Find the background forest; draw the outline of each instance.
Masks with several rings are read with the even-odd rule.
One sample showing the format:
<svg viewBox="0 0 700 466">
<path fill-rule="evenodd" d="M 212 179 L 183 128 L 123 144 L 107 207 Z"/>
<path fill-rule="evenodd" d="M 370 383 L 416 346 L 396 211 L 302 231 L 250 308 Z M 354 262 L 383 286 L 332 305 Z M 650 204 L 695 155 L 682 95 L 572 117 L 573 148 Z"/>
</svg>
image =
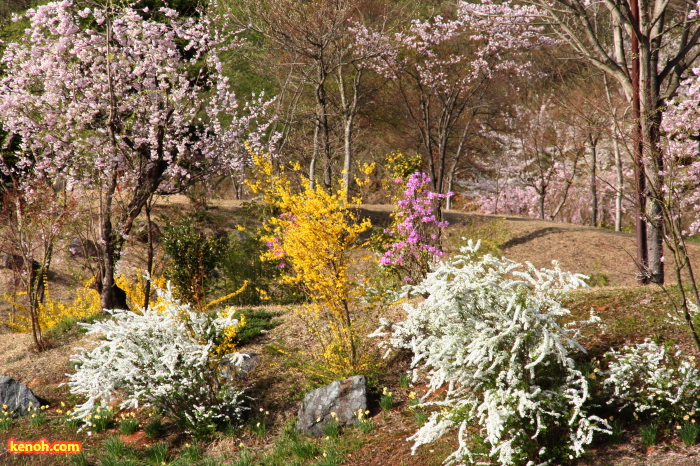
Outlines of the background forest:
<svg viewBox="0 0 700 466">
<path fill-rule="evenodd" d="M 385 170 L 387 155 L 395 151 L 421 155 L 421 166 L 431 176 L 432 188 L 439 192 L 456 192 L 450 203 L 461 209 L 514 214 L 628 230 L 632 228 L 633 187 L 630 100 L 619 83 L 543 25 L 533 12 L 515 7 L 469 9 L 450 2 L 342 2 L 304 4 L 281 2 L 219 2 L 213 23 L 225 36 L 219 52 L 224 74 L 241 101 L 262 93 L 275 100 L 269 113 L 273 131 L 281 135 L 273 150 L 279 164 L 296 160 L 326 187 L 345 179 L 356 192 L 352 177 L 358 163 L 379 162 L 372 185 L 366 188 L 375 202 L 389 202 L 380 185 L 390 174 Z M 18 0 L 3 4 L 3 41 L 20 40 L 26 23 L 12 23 L 8 17 L 32 4 Z M 219 189 L 236 196 L 249 196 L 238 172 Z M 184 15 L 196 15 L 197 3 L 182 1 L 169 5 Z M 607 43 L 610 26 L 598 12 L 601 43 Z"/>
</svg>

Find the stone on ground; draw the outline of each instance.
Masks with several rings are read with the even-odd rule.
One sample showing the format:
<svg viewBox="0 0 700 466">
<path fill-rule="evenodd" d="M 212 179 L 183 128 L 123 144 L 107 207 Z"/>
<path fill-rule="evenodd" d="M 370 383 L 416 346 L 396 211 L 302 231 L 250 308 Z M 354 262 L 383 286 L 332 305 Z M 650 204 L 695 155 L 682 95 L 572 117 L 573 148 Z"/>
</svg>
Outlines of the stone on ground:
<svg viewBox="0 0 700 466">
<path fill-rule="evenodd" d="M 0 376 L 0 405 L 6 406 L 5 411 L 21 415 L 25 415 L 32 410 L 40 409 L 42 403 L 33 393 L 31 389 L 24 384 L 18 382 L 8 376 Z"/>
<path fill-rule="evenodd" d="M 323 425 L 336 420 L 340 426 L 346 426 L 358 422 L 357 411 L 365 412 L 367 404 L 366 380 L 364 376 L 354 376 L 344 380 L 337 381 L 308 393 L 305 397 L 299 409 L 296 425 L 297 429 L 303 433 L 319 437 L 323 435 Z"/>
</svg>

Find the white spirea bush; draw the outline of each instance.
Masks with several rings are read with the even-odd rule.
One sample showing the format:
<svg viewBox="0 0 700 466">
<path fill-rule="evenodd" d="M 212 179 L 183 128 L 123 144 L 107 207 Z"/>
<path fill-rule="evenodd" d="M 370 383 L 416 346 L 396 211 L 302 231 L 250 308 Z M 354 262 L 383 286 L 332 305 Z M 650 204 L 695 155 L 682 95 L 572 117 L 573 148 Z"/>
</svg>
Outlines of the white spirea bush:
<svg viewBox="0 0 700 466">
<path fill-rule="evenodd" d="M 405 304 L 406 321 L 393 324 L 385 320 L 373 336 L 389 335 L 386 346 L 413 351 L 414 382 L 422 372 L 427 376 L 429 391 L 421 400 L 421 406 L 433 409 L 428 422 L 411 437 L 414 452 L 422 445 L 433 442 L 449 431 L 458 430 L 459 447 L 446 460 L 446 464 L 494 460 L 501 464 L 556 464 L 561 460 L 581 455 L 596 431 L 608 432 L 609 427 L 604 420 L 587 414 L 585 404 L 588 397 L 588 383 L 571 358 L 572 351 L 583 351 L 576 338 L 583 322 L 562 326 L 561 322 L 570 312 L 561 306 L 561 300 L 571 289 L 584 286 L 583 276 L 560 271 L 555 261 L 553 270 L 536 269 L 530 264 L 522 265 L 507 259 L 487 255 L 478 260 L 474 259 L 478 246 L 471 242 L 452 261 L 440 263 L 412 292 L 429 297 L 416 306 Z M 470 438 L 480 434 L 490 450 L 487 455 L 475 453 L 470 446 Z M 431 395 L 444 388 L 444 394 L 439 397 Z M 586 323 L 600 321 L 592 315 Z"/>
<path fill-rule="evenodd" d="M 620 409 L 630 407 L 637 413 L 666 421 L 683 418 L 683 416 L 698 410 L 700 404 L 698 398 L 700 394 L 700 372 L 696 367 L 695 356 L 683 356 L 680 350 L 660 345 L 649 339 L 642 343 L 606 353 L 606 359 L 609 359 L 608 370 L 604 373 L 603 386 L 612 391 L 609 404 L 619 405 Z"/>
<path fill-rule="evenodd" d="M 162 300 L 159 309 L 150 308 L 139 313 L 126 310 L 109 310 L 112 319 L 84 325 L 90 335 L 98 336 L 97 347 L 90 351 L 80 348 L 83 352 L 72 357 L 77 366 L 76 373 L 68 375 L 70 392 L 86 397 L 87 401 L 77 407 L 73 415 L 77 419 L 87 417 L 97 405 L 120 399 L 120 409 L 136 408 L 141 405 L 154 406 L 173 418 L 188 432 L 201 433 L 212 431 L 218 422 L 238 422 L 243 410 L 243 390 L 220 376 L 220 359 L 213 350 L 217 341 L 221 341 L 225 330 L 240 323 L 226 312 L 211 314 L 192 311 L 189 304 L 183 304 L 174 298 L 169 284 L 167 290 L 157 290 Z M 244 355 L 228 356 L 232 364 L 240 364 Z"/>
</svg>

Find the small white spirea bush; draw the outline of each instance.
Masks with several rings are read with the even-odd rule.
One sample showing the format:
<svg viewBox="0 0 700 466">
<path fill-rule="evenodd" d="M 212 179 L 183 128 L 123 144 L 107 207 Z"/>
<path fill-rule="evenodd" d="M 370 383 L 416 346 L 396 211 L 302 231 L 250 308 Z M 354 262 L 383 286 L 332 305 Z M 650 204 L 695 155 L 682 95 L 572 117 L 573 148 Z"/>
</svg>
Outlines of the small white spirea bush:
<svg viewBox="0 0 700 466">
<path fill-rule="evenodd" d="M 589 394 L 587 380 L 575 366 L 571 353 L 584 350 L 575 340 L 582 325 L 599 321 L 598 317 L 564 326 L 560 323 L 570 312 L 561 306 L 561 299 L 573 288 L 584 286 L 583 276 L 562 272 L 555 262 L 553 270 L 536 269 L 530 264 L 522 265 L 507 259 L 487 255 L 475 260 L 478 245 L 469 240 L 469 245 L 450 261 L 441 263 L 411 292 L 428 297 L 417 306 L 405 304 L 406 321 L 393 324 L 385 320 L 373 336 L 389 336 L 384 345 L 413 352 L 414 383 L 422 372 L 427 378 L 429 391 L 421 400 L 421 406 L 432 410 L 429 421 L 411 437 L 414 453 L 422 445 L 432 443 L 449 431 L 458 430 L 459 447 L 446 460 L 446 464 L 496 461 L 504 465 L 558 464 L 563 460 L 581 455 L 596 431 L 609 432 L 609 427 L 603 419 L 587 414 L 585 404 Z M 470 438 L 481 435 L 490 451 L 486 455 L 470 447 Z M 440 397 L 431 395 L 442 388 L 445 392 Z"/>
<path fill-rule="evenodd" d="M 73 356 L 77 369 L 74 374 L 68 374 L 71 393 L 84 396 L 88 400 L 75 408 L 73 418 L 85 418 L 98 406 L 120 398 L 119 407 L 123 409 L 136 408 L 140 405 L 155 407 L 174 419 L 188 432 L 197 434 L 211 432 L 218 423 L 239 421 L 244 408 L 243 389 L 222 378 L 220 372 L 220 358 L 215 350 L 216 342 L 223 342 L 226 333 L 239 326 L 239 322 L 226 312 L 208 314 L 192 311 L 189 304 L 183 304 L 174 298 L 169 283 L 167 290 L 157 290 L 162 302 L 158 309 L 150 308 L 139 313 L 126 310 L 110 310 L 111 319 L 90 324 L 83 324 L 91 334 L 99 337 L 96 348 Z M 240 364 L 244 355 L 227 355 L 231 364 Z"/>
<path fill-rule="evenodd" d="M 680 350 L 656 343 L 648 339 L 642 343 L 606 353 L 605 357 L 609 360 L 608 369 L 603 375 L 603 386 L 611 391 L 609 404 L 618 405 L 620 409 L 631 407 L 635 414 L 642 413 L 649 417 L 667 421 L 678 419 L 700 409 L 700 372 L 696 367 L 695 356 L 683 356 Z"/>
</svg>

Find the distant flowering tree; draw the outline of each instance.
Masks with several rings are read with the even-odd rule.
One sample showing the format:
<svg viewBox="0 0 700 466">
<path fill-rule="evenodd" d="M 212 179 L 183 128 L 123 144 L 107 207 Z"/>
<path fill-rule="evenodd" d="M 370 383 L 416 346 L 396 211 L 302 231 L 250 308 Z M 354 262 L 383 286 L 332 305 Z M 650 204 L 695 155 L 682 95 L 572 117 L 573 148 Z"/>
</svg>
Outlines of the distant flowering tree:
<svg viewBox="0 0 700 466">
<path fill-rule="evenodd" d="M 529 3 L 538 7 L 540 14 L 533 20 L 546 26 L 550 34 L 568 45 L 573 56 L 581 57 L 618 82 L 631 106 L 631 118 L 634 123 L 630 125 L 635 173 L 635 204 L 639 211 L 635 214 L 638 234 L 637 256 L 641 282 L 664 283 L 664 233 L 659 193 L 664 189 L 664 162 L 660 145 L 660 128 L 665 104 L 673 99 L 689 70 L 697 64 L 700 41 L 700 18 L 697 2 L 678 3 L 662 0 L 647 2 L 632 0 L 608 1 L 599 3 L 588 0 L 534 0 Z M 510 20 L 509 15 L 494 20 Z"/>
<path fill-rule="evenodd" d="M 0 119 L 4 129 L 22 137 L 15 170 L 54 181 L 64 178 L 69 188 L 99 193 L 102 306 L 107 309 L 125 305 L 118 302 L 114 282 L 114 267 L 134 221 L 154 192 L 178 192 L 195 180 L 240 171 L 247 162 L 244 139 L 254 146 L 261 145 L 261 133 L 254 123 L 263 115 L 266 105 L 260 100 L 246 105 L 239 116 L 231 116 L 240 106 L 221 73 L 221 64 L 211 51 L 218 44 L 205 17 L 181 19 L 174 10 L 162 8 L 155 12 L 110 0 L 103 4 L 64 0 L 30 9 L 26 15 L 30 25 L 21 41 L 9 44 L 2 59 L 5 76 L 0 82 Z M 3 159 L 2 170 L 12 170 Z"/>
<path fill-rule="evenodd" d="M 689 236 L 700 234 L 700 150 L 698 149 L 700 113 L 700 68 L 695 68 L 692 74 L 679 89 L 678 96 L 667 104 L 662 123 L 663 170 L 659 173 L 664 182 L 662 188 L 654 190 L 654 203 L 659 207 L 664 229 L 663 240 L 673 258 L 675 278 L 679 285 L 680 298 L 676 307 L 678 316 L 683 319 L 694 340 L 696 346 L 700 351 L 700 332 L 696 325 L 700 304 L 700 293 L 692 264 L 688 255 L 686 240 Z M 685 281 L 689 287 L 681 286 Z"/>
<path fill-rule="evenodd" d="M 442 230 L 448 225 L 447 221 L 438 220 L 436 213 L 442 201 L 453 194 L 439 194 L 426 189 L 430 184 L 430 177 L 422 172 L 415 172 L 408 177 L 402 199 L 398 200 L 397 211 L 393 214 L 394 220 L 392 226 L 384 231 L 391 239 L 387 249 L 379 259 L 380 264 L 391 268 L 401 275 L 405 282 L 412 283 L 426 275 L 431 265 L 444 255 L 440 245 Z M 394 181 L 398 184 L 404 183 L 403 179 L 398 178 Z"/>
<path fill-rule="evenodd" d="M 374 50 L 368 65 L 380 74 L 394 82 L 410 124 L 416 131 L 433 190 L 438 193 L 450 192 L 456 171 L 467 146 L 466 142 L 478 127 L 478 109 L 483 106 L 483 96 L 490 83 L 497 75 L 526 72 L 529 63 L 522 52 L 552 42 L 544 38 L 532 20 L 536 10 L 528 6 L 515 6 L 507 2 L 498 5 L 489 3 L 475 4 L 460 1 L 450 17 L 437 15 L 428 20 L 414 20 L 402 31 L 390 33 L 381 33 L 357 26 L 356 31 L 358 47 Z M 491 14 L 503 15 L 499 21 L 491 21 Z"/>
<path fill-rule="evenodd" d="M 17 329 L 23 328 L 22 324 L 14 321 L 16 311 L 20 311 L 20 320 L 26 320 L 27 328 L 31 330 L 35 346 L 39 352 L 47 348 L 43 336 L 49 317 L 44 303 L 48 290 L 44 287 L 53 261 L 56 242 L 64 236 L 68 225 L 75 220 L 77 203 L 73 196 L 59 196 L 45 180 L 35 179 L 22 184 L 16 183 L 15 189 L 2 192 L 0 207 L 0 251 L 4 251 L 11 259 L 13 271 L 15 275 L 14 291 L 3 294 L 13 308 L 9 321 Z"/>
<path fill-rule="evenodd" d="M 421 445 L 430 444 L 451 431 L 458 431 L 458 448 L 446 459 L 445 464 L 462 464 L 466 463 L 511 465 L 560 464 L 582 454 L 596 432 L 611 432 L 605 420 L 588 413 L 589 386 L 586 377 L 577 369 L 572 355 L 584 350 L 577 341 L 582 322 L 561 325 L 570 312 L 560 304 L 570 290 L 585 285 L 582 276 L 561 271 L 557 265 L 553 270 L 541 269 L 488 255 L 475 259 L 479 244 L 470 244 L 451 260 L 440 263 L 412 292 L 429 296 L 417 306 L 405 304 L 406 320 L 394 324 L 382 318 L 382 326 L 372 336 L 389 338 L 383 345 L 389 348 L 407 350 L 413 354 L 411 365 L 415 382 L 420 375 L 426 376 L 428 391 L 421 399 L 419 406 L 435 408 L 426 423 L 411 437 L 414 453 Z M 473 437 L 479 435 L 491 450 L 486 453 L 472 451 Z M 599 318 L 592 315 L 588 322 L 598 322 Z"/>
<path fill-rule="evenodd" d="M 695 68 L 693 73 L 679 90 L 679 96 L 668 104 L 665 112 L 662 126 L 664 138 L 665 160 L 664 160 L 666 188 L 666 194 L 675 200 L 675 215 L 684 217 L 686 223 L 681 228 L 680 233 L 684 236 L 700 234 L 700 192 L 698 188 L 700 177 L 700 151 L 698 147 L 698 141 L 700 137 L 700 68 Z"/>
</svg>

